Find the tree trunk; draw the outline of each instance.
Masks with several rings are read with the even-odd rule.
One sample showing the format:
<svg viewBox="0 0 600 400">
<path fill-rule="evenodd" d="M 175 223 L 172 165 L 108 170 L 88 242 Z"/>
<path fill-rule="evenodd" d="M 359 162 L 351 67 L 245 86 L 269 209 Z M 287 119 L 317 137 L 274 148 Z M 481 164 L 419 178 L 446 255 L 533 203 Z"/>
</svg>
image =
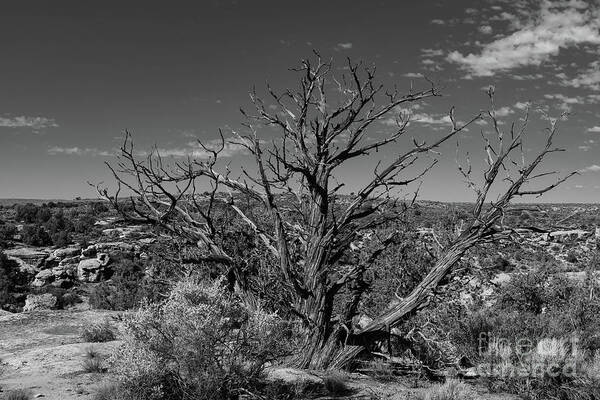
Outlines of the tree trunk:
<svg viewBox="0 0 600 400">
<path fill-rule="evenodd" d="M 442 279 L 447 276 L 454 266 L 461 258 L 467 250 L 477 242 L 477 237 L 464 237 L 448 248 L 437 262 L 433 268 L 411 293 L 392 308 L 373 320 L 370 324 L 363 328 L 352 332 L 348 340 L 348 344 L 329 361 L 329 365 L 341 368 L 350 361 L 370 344 L 375 340 L 381 339 L 382 335 L 386 335 L 390 327 L 397 325 L 426 304 L 429 298 Z"/>
</svg>

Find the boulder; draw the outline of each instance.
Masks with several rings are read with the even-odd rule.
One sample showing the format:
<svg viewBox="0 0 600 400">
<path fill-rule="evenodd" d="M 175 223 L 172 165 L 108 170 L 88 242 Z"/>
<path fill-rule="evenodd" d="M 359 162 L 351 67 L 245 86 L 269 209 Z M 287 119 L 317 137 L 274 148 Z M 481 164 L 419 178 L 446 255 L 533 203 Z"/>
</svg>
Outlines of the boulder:
<svg viewBox="0 0 600 400">
<path fill-rule="evenodd" d="M 34 281 L 31 284 L 31 286 L 36 287 L 41 287 L 54 281 L 54 275 L 51 269 L 45 269 L 47 270 L 43 270 L 36 274 Z"/>
<path fill-rule="evenodd" d="M 81 248 L 78 246 L 71 246 L 71 247 L 56 249 L 52 254 L 53 257 L 58 259 L 61 260 L 66 258 L 71 257 L 79 256 L 81 253 Z"/>
<path fill-rule="evenodd" d="M 85 282 L 97 282 L 101 280 L 105 272 L 105 267 L 109 264 L 110 260 L 109 256 L 105 253 L 99 253 L 97 258 L 91 259 L 85 259 L 80 261 L 77 268 L 77 275 L 79 280 Z"/>
<path fill-rule="evenodd" d="M 81 256 L 86 257 L 95 257 L 97 253 L 97 249 L 95 245 L 91 245 L 81 251 Z"/>
<path fill-rule="evenodd" d="M 31 294 L 27 296 L 23 310 L 25 312 L 35 311 L 40 310 L 47 310 L 55 308 L 57 305 L 57 299 L 55 295 L 48 293 L 39 295 L 35 295 Z"/>
<path fill-rule="evenodd" d="M 64 278 L 73 278 L 76 276 L 77 272 L 77 264 L 68 264 L 64 265 L 60 265 L 51 269 L 52 273 L 56 279 Z"/>
</svg>

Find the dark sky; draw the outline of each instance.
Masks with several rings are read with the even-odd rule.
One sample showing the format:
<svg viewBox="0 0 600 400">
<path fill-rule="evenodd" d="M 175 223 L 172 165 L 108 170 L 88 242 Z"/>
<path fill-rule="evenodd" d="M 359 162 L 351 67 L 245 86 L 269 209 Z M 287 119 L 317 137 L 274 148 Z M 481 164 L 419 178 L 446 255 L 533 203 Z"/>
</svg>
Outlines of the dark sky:
<svg viewBox="0 0 600 400">
<path fill-rule="evenodd" d="M 489 105 L 483 88 L 496 85 L 498 113 L 507 126 L 518 119 L 527 101 L 552 117 L 569 110 L 569 119 L 561 124 L 557 144 L 568 149 L 547 162 L 548 169 L 562 171 L 581 170 L 581 174 L 542 199 L 546 201 L 593 202 L 600 201 L 600 5 L 598 1 L 351 1 L 293 1 L 91 2 L 54 0 L 2 2 L 0 10 L 0 198 L 68 198 L 95 195 L 86 182 L 109 181 L 103 161 L 113 159 L 124 129 L 130 129 L 140 149 L 148 149 L 155 144 L 174 160 L 198 150 L 193 140 L 211 141 L 218 137 L 218 128 L 240 128 L 239 106 L 248 107 L 248 91 L 254 86 L 262 92 L 267 81 L 277 89 L 295 85 L 297 77 L 289 69 L 316 49 L 326 58 L 332 57 L 338 72 L 343 74 L 346 56 L 376 65 L 381 82 L 401 88 L 427 87 L 420 75 L 425 75 L 443 84 L 445 97 L 430 100 L 423 108 L 413 110 L 414 122 L 410 125 L 417 137 L 430 138 L 443 134 L 450 126 L 444 116 L 452 105 L 456 106 L 458 119 L 465 120 Z M 443 147 L 438 168 L 431 172 L 420 190 L 423 198 L 449 201 L 472 199 L 454 165 L 456 142 Z M 489 126 L 475 125 L 460 138 L 463 148 L 482 159 L 481 130 L 489 130 Z M 340 177 L 352 191 L 371 174 L 364 165 L 350 165 Z M 532 149 L 543 140 L 544 113 L 533 112 L 528 142 Z M 247 156 L 231 151 L 230 158 L 233 165 L 248 162 Z M 382 120 L 377 129 L 382 132 L 390 128 Z M 390 158 L 397 149 L 391 149 L 380 156 Z"/>
</svg>

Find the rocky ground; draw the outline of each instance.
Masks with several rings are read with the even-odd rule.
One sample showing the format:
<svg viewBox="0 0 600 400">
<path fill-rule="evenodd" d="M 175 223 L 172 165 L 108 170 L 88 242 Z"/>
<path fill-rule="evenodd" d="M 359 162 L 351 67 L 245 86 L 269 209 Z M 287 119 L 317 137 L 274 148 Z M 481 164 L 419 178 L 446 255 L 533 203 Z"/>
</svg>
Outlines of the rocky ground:
<svg viewBox="0 0 600 400">
<path fill-rule="evenodd" d="M 86 343 L 82 340 L 80 332 L 84 326 L 116 316 L 116 312 L 73 309 L 71 310 L 49 310 L 12 314 L 8 313 L 0 315 L 0 390 L 5 392 L 14 389 L 28 389 L 35 397 L 53 400 L 63 400 L 91 398 L 97 386 L 110 379 L 110 375 L 85 372 L 83 366 L 85 352 L 91 346 L 102 355 L 107 355 L 118 345 L 118 341 L 102 343 Z"/>
</svg>

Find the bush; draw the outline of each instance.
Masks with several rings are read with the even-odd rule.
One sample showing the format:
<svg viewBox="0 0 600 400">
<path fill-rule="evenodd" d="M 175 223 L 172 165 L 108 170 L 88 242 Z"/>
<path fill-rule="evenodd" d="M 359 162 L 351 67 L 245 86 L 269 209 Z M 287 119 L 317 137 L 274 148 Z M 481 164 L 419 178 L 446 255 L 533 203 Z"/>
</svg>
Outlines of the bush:
<svg viewBox="0 0 600 400">
<path fill-rule="evenodd" d="M 290 353 L 290 347 L 285 340 L 286 326 L 276 315 L 266 313 L 258 309 L 250 309 L 224 289 L 221 281 L 210 285 L 187 282 L 178 283 L 165 301 L 158 304 L 148 304 L 125 320 L 125 333 L 124 344 L 111 358 L 115 375 L 121 377 L 121 384 L 128 399 L 220 399 L 235 395 L 243 388 L 250 388 L 258 382 L 265 364 Z"/>
<path fill-rule="evenodd" d="M 108 320 L 106 320 L 100 323 L 93 324 L 83 329 L 81 334 L 82 338 L 85 342 L 105 342 L 112 341 L 116 339 L 116 337 L 114 329 Z"/>
<path fill-rule="evenodd" d="M 11 390 L 2 395 L 2 399 L 5 400 L 29 400 L 33 398 L 31 391 L 24 389 L 17 389 L 15 390 Z"/>
<path fill-rule="evenodd" d="M 25 286 L 27 283 L 27 275 L 19 270 L 19 266 L 17 262 L 8 258 L 1 250 L 0 253 L 0 307 L 4 308 L 8 305 L 14 305 L 18 303 L 13 295 L 16 291 Z"/>
<path fill-rule="evenodd" d="M 437 384 L 428 389 L 417 397 L 420 400 L 467 400 L 476 399 L 474 391 L 460 381 L 453 379 L 449 379 L 443 384 Z"/>
<path fill-rule="evenodd" d="M 35 225 L 26 225 L 21 233 L 22 241 L 26 244 L 33 246 L 47 246 L 52 244 L 52 240 L 50 236 L 43 226 L 33 224 Z"/>
<path fill-rule="evenodd" d="M 120 400 L 124 399 L 122 396 L 122 390 L 119 384 L 115 383 L 109 383 L 103 385 L 99 387 L 93 397 L 93 400 Z"/>
<path fill-rule="evenodd" d="M 114 273 L 111 280 L 100 283 L 93 288 L 90 293 L 89 302 L 92 307 L 99 309 L 103 309 L 123 311 L 138 307 L 142 301 L 154 302 L 164 298 L 164 294 L 167 290 L 167 285 L 162 281 L 153 281 L 150 277 L 146 277 L 143 266 L 129 260 L 125 259 L 113 264 Z"/>
<path fill-rule="evenodd" d="M 103 366 L 103 359 L 101 355 L 92 347 L 87 347 L 85 354 L 85 358 L 83 364 L 83 368 L 85 372 L 90 373 L 100 373 L 105 372 L 105 368 Z"/>
</svg>

